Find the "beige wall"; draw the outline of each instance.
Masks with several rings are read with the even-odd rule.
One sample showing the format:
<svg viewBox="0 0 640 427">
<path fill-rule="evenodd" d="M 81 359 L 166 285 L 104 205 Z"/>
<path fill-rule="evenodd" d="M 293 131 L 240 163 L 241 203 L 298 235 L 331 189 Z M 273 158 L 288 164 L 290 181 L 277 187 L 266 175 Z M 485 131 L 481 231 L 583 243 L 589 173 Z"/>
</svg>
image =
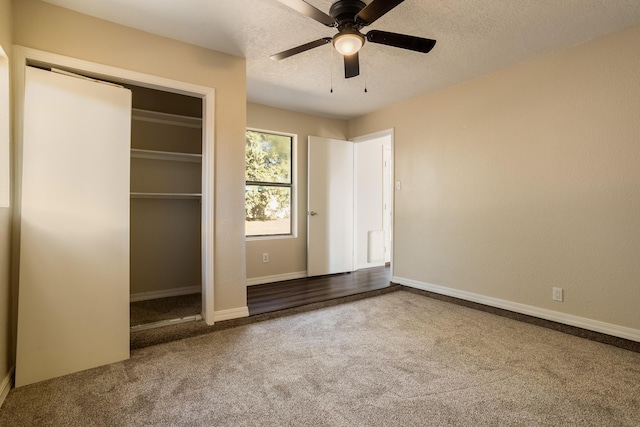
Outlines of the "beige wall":
<svg viewBox="0 0 640 427">
<path fill-rule="evenodd" d="M 15 44 L 126 69 L 210 87 L 216 88 L 215 137 L 216 146 L 215 201 L 216 228 L 215 257 L 215 310 L 227 310 L 246 306 L 245 274 L 244 213 L 243 187 L 244 179 L 244 133 L 246 122 L 246 93 L 245 60 L 136 30 L 87 16 L 35 0 L 21 0 L 14 3 L 14 29 L 13 40 Z"/>
<path fill-rule="evenodd" d="M 10 256 L 11 230 L 11 223 L 12 219 L 11 208 L 0 208 L 0 386 L 13 366 L 12 333 L 12 311 L 10 279 L 10 267 L 11 263 Z M 0 45 L 7 55 L 11 56 L 12 38 L 12 5 L 10 0 L 0 0 Z"/>
<path fill-rule="evenodd" d="M 11 19 L 12 15 L 12 0 L 0 0 L 0 44 L 7 55 L 11 55 L 10 54 L 12 43 L 12 23 Z"/>
<path fill-rule="evenodd" d="M 258 104 L 247 103 L 247 126 L 251 128 L 296 134 L 298 142 L 297 160 L 298 220 L 298 233 L 296 238 L 260 240 L 246 241 L 247 261 L 246 271 L 248 278 L 253 278 L 306 271 L 306 239 L 307 219 L 306 215 L 307 197 L 307 142 L 308 136 L 318 136 L 339 139 L 346 139 L 347 133 L 347 121 L 341 120 L 324 118 L 266 106 Z M 262 255 L 265 251 L 269 253 L 269 263 L 262 263 Z"/>
<path fill-rule="evenodd" d="M 640 299 L 640 103 L 640 26 L 578 46 L 385 109 L 350 122 L 350 137 L 395 127 L 395 179 L 402 182 L 402 190 L 396 192 L 394 266 L 396 276 L 628 327 L 640 330 L 638 303 Z M 553 286 L 565 288 L 565 302 L 551 301 Z"/>
</svg>

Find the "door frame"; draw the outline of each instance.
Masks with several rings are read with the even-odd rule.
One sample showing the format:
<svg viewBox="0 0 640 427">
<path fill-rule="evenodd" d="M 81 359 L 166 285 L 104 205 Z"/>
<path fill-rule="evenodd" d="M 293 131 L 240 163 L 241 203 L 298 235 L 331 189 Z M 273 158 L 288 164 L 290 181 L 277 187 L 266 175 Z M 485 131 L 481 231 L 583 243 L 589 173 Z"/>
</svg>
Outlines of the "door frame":
<svg viewBox="0 0 640 427">
<path fill-rule="evenodd" d="M 101 64 L 21 46 L 15 45 L 13 49 L 13 68 L 15 113 L 14 118 L 14 170 L 13 177 L 15 185 L 14 202 L 14 223 L 12 239 L 14 247 L 12 265 L 13 287 L 17 289 L 19 265 L 20 215 L 21 186 L 25 85 L 25 71 L 27 65 L 43 65 L 59 67 L 69 71 L 109 80 L 201 98 L 203 103 L 202 162 L 202 192 L 201 235 L 202 281 L 202 317 L 208 325 L 214 325 L 214 251 L 215 243 L 214 224 L 214 210 L 215 176 L 214 172 L 215 134 L 214 130 L 215 108 L 215 88 L 202 86 Z"/>
<path fill-rule="evenodd" d="M 354 143 L 359 143 L 377 139 L 384 137 L 389 137 L 390 139 L 391 150 L 390 163 L 390 170 L 389 172 L 391 177 L 390 212 L 391 218 L 389 242 L 390 246 L 390 276 L 393 277 L 394 259 L 393 241 L 394 226 L 395 189 L 394 154 L 395 150 L 395 133 L 394 128 L 387 129 L 348 139 Z M 356 238 L 354 234 L 354 242 Z M 354 233 L 356 228 L 354 226 Z M 355 209 L 354 211 L 354 217 L 355 215 Z"/>
</svg>

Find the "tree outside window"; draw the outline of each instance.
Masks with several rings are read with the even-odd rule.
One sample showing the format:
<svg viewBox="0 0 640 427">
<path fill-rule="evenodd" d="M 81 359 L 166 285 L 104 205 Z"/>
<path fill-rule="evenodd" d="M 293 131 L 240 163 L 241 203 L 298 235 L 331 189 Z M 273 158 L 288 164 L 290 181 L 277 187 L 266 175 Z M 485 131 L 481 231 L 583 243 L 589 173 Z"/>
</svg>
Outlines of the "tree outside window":
<svg viewBox="0 0 640 427">
<path fill-rule="evenodd" d="M 246 134 L 246 171 L 245 204 L 246 213 L 245 230 L 247 236 L 259 236 L 288 235 L 292 233 L 292 191 L 293 187 L 292 174 L 292 144 L 293 140 L 291 136 L 248 130 Z"/>
</svg>

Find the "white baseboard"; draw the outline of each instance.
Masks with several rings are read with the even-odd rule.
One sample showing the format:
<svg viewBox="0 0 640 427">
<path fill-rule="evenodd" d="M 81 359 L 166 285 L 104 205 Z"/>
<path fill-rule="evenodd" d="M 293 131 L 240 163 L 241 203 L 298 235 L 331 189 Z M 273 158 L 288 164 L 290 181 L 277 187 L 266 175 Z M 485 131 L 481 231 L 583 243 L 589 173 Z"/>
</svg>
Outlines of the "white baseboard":
<svg viewBox="0 0 640 427">
<path fill-rule="evenodd" d="M 136 293 L 130 295 L 130 302 L 134 302 L 169 297 L 199 293 L 203 290 L 201 286 L 193 286 L 189 287 L 185 287 L 162 290 L 146 292 Z"/>
<path fill-rule="evenodd" d="M 414 288 L 478 303 L 544 319 L 597 332 L 606 334 L 630 340 L 640 342 L 640 330 L 599 321 L 523 304 L 450 288 L 395 276 L 391 280 L 392 282 Z"/>
<path fill-rule="evenodd" d="M 386 263 L 383 261 L 375 263 L 362 264 L 356 265 L 355 271 L 356 270 L 366 269 L 370 268 L 379 267 L 385 266 Z"/>
<path fill-rule="evenodd" d="M 246 285 L 249 286 L 270 283 L 303 278 L 307 278 L 307 271 L 300 271 L 298 272 L 294 272 L 275 275 L 250 278 L 246 280 Z"/>
<path fill-rule="evenodd" d="M 13 381 L 13 377 L 15 369 L 13 366 L 0 384 L 0 408 L 5 400 L 12 387 Z"/>
<path fill-rule="evenodd" d="M 234 319 L 238 318 L 249 317 L 249 312 L 248 307 L 244 306 L 246 307 L 241 307 L 232 309 L 216 311 L 214 313 L 214 322 Z"/>
</svg>

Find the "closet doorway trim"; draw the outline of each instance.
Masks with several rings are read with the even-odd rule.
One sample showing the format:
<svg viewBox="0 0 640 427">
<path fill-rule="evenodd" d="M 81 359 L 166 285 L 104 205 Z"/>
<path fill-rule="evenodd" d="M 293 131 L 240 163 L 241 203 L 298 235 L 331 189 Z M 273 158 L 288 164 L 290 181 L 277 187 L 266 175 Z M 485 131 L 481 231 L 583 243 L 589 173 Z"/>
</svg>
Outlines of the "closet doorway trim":
<svg viewBox="0 0 640 427">
<path fill-rule="evenodd" d="M 13 63 L 15 99 L 14 132 L 16 138 L 14 178 L 17 185 L 15 191 L 15 200 L 20 200 L 21 194 L 20 184 L 22 153 L 24 106 L 25 70 L 27 65 L 40 65 L 51 66 L 101 79 L 119 82 L 201 98 L 203 103 L 202 178 L 202 272 L 203 318 L 208 325 L 214 325 L 214 192 L 215 186 L 214 175 L 214 144 L 215 92 L 214 88 L 188 83 L 69 57 L 16 45 L 14 48 Z M 19 242 L 19 233 L 20 203 L 14 203 L 16 227 L 13 228 L 13 242 Z M 14 272 L 17 265 L 14 259 Z"/>
</svg>

